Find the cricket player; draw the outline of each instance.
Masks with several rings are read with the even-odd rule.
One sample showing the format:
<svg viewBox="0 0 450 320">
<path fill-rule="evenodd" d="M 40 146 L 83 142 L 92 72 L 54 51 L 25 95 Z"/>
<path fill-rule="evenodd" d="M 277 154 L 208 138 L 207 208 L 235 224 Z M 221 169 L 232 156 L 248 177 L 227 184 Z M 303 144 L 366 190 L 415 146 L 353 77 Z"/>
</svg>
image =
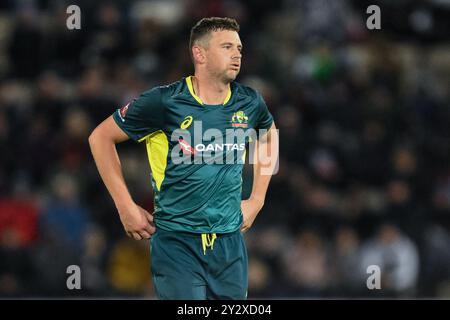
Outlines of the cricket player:
<svg viewBox="0 0 450 320">
<path fill-rule="evenodd" d="M 200 20 L 191 30 L 190 51 L 195 70 L 194 74 L 171 84 L 152 88 L 116 111 L 93 131 L 89 138 L 90 147 L 99 172 L 117 208 L 121 221 L 128 236 L 137 240 L 150 239 L 151 267 L 155 289 L 159 299 L 246 299 L 248 282 L 247 253 L 242 233 L 249 229 L 263 206 L 271 175 L 263 172 L 262 160 L 255 159 L 252 192 L 247 200 L 241 200 L 243 159 L 249 143 L 254 143 L 256 156 L 259 150 L 273 150 L 266 157 L 273 169 L 277 160 L 277 135 L 273 118 L 260 93 L 253 89 L 235 82 L 241 67 L 243 45 L 239 36 L 239 25 L 234 19 L 213 17 Z M 152 173 L 155 209 L 153 213 L 148 212 L 135 203 L 127 188 L 115 144 L 129 139 L 145 144 Z M 251 130 L 257 134 L 252 136 L 247 133 Z"/>
</svg>

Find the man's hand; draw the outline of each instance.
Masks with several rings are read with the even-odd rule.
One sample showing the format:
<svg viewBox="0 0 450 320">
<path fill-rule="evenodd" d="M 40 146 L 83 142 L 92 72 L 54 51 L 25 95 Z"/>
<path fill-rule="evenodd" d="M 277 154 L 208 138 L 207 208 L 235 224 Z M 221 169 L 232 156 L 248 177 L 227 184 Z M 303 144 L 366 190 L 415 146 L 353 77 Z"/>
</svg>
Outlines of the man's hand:
<svg viewBox="0 0 450 320">
<path fill-rule="evenodd" d="M 136 240 L 149 239 L 156 230 L 155 226 L 153 222 L 153 215 L 144 209 L 139 206 L 135 204 L 134 205 L 119 209 L 119 213 L 121 221 L 128 236 Z"/>
<path fill-rule="evenodd" d="M 252 225 L 257 215 L 265 203 L 261 200 L 255 199 L 249 198 L 251 199 L 241 201 L 241 209 L 243 216 L 243 222 L 241 226 L 241 230 L 242 232 L 246 232 Z"/>
</svg>

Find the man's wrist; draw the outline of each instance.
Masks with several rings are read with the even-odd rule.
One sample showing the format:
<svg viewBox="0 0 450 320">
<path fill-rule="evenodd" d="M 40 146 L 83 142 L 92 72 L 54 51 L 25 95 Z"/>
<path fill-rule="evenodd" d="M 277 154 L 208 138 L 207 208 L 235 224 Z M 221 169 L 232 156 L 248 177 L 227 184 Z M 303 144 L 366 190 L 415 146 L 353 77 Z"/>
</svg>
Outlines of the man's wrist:
<svg viewBox="0 0 450 320">
<path fill-rule="evenodd" d="M 249 198 L 249 200 L 254 201 L 262 206 L 264 205 L 265 197 L 263 196 L 255 195 L 251 195 Z"/>
<path fill-rule="evenodd" d="M 128 211 L 127 209 L 129 209 L 135 205 L 134 201 L 130 199 L 128 200 L 121 199 L 117 201 L 114 202 L 119 213 L 120 214 L 121 214 Z"/>
</svg>

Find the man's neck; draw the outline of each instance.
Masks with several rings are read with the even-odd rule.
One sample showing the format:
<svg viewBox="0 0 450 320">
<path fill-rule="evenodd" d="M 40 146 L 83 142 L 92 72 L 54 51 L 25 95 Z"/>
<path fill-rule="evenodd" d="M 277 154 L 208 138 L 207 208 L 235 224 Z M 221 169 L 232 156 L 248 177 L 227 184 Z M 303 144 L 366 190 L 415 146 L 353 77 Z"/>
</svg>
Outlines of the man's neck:
<svg viewBox="0 0 450 320">
<path fill-rule="evenodd" d="M 229 92 L 230 88 L 230 84 L 219 81 L 217 79 L 213 79 L 205 75 L 196 74 L 192 79 L 193 88 L 195 93 L 201 100 L 204 104 L 215 105 L 223 104 Z"/>
</svg>

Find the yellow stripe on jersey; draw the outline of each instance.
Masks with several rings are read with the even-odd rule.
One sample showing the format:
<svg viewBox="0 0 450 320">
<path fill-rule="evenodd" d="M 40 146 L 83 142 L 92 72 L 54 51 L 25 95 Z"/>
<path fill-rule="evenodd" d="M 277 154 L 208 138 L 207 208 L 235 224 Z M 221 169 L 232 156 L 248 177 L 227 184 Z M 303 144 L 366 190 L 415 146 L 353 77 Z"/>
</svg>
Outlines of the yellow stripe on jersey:
<svg viewBox="0 0 450 320">
<path fill-rule="evenodd" d="M 167 164 L 167 157 L 169 150 L 169 143 L 167 137 L 163 131 L 159 130 L 146 137 L 146 145 L 148 157 L 154 181 L 159 192 L 162 183 L 165 177 L 165 172 Z"/>
<path fill-rule="evenodd" d="M 186 77 L 186 81 L 188 88 L 188 89 L 190 93 L 196 101 L 202 105 L 203 105 L 203 103 L 201 99 L 195 93 L 193 87 L 192 80 L 192 76 L 188 76 L 190 77 Z"/>
<path fill-rule="evenodd" d="M 228 92 L 228 93 L 223 103 L 224 106 L 230 99 L 231 97 L 231 91 L 230 86 Z"/>
<path fill-rule="evenodd" d="M 143 137 L 138 140 L 139 143 L 145 140 L 152 135 L 156 133 L 154 132 L 151 133 Z"/>
</svg>

